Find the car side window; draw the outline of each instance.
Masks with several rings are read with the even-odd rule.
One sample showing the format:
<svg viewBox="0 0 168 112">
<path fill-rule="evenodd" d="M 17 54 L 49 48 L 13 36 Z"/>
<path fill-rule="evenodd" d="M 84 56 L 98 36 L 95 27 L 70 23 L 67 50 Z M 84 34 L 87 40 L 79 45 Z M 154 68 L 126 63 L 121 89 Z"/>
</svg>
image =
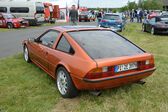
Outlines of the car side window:
<svg viewBox="0 0 168 112">
<path fill-rule="evenodd" d="M 72 47 L 68 41 L 63 35 L 61 38 L 62 39 L 60 39 L 58 44 L 56 48 L 57 50 L 65 52 L 70 54 L 74 54 L 75 53 Z"/>
<path fill-rule="evenodd" d="M 59 34 L 59 32 L 51 30 L 49 31 L 42 36 L 40 37 L 39 42 L 40 43 L 51 48 L 55 42 Z"/>
<path fill-rule="evenodd" d="M 155 24 L 156 20 L 157 19 L 153 18 L 149 21 L 150 23 L 151 24 Z"/>
</svg>

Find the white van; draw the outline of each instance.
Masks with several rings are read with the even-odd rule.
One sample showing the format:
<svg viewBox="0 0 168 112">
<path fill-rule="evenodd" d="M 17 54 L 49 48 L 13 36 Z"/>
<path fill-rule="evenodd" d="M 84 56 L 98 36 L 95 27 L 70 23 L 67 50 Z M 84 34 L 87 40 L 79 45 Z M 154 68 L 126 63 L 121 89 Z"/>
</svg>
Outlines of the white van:
<svg viewBox="0 0 168 112">
<path fill-rule="evenodd" d="M 10 13 L 16 16 L 17 17 L 23 18 L 27 20 L 28 20 L 30 25 L 35 25 L 43 23 L 45 19 L 44 18 L 44 6 L 42 2 L 37 2 L 28 0 L 26 1 L 8 0 L 10 1 L 0 1 L 0 12 L 6 13 Z"/>
</svg>

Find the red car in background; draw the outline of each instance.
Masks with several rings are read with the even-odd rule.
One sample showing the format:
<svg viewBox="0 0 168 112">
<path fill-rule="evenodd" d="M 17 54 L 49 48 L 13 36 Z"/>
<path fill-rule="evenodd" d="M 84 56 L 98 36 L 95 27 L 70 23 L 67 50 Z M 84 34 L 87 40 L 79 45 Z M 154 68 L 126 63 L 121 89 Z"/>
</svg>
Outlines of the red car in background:
<svg viewBox="0 0 168 112">
<path fill-rule="evenodd" d="M 0 28 L 10 28 L 8 29 L 15 28 L 25 27 L 29 26 L 29 25 L 28 21 L 21 18 L 16 18 L 14 15 L 5 13 L 0 13 Z"/>
<path fill-rule="evenodd" d="M 151 18 L 161 15 L 157 12 L 151 12 L 148 16 L 147 18 L 149 19 L 153 19 Z"/>
</svg>

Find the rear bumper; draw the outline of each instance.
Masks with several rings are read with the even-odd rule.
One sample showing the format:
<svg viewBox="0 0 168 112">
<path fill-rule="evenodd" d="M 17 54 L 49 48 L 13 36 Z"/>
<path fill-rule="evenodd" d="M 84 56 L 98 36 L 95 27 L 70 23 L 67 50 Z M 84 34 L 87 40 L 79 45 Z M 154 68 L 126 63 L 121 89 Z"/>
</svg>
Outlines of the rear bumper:
<svg viewBox="0 0 168 112">
<path fill-rule="evenodd" d="M 112 88 L 127 84 L 131 83 L 136 82 L 149 76 L 157 69 L 155 68 L 151 68 L 153 69 L 143 70 L 145 71 L 133 72 L 135 73 L 121 75 L 109 77 L 108 78 L 94 79 L 85 79 L 85 78 L 81 80 L 81 79 L 74 78 L 74 77 L 72 78 L 74 82 L 76 87 L 80 90 L 98 90 L 103 89 Z"/>
<path fill-rule="evenodd" d="M 117 26 L 119 25 L 109 25 L 101 23 L 100 22 L 100 26 L 106 28 L 111 28 L 111 30 L 116 31 L 121 31 L 122 30 L 124 26 L 123 25 Z"/>
</svg>

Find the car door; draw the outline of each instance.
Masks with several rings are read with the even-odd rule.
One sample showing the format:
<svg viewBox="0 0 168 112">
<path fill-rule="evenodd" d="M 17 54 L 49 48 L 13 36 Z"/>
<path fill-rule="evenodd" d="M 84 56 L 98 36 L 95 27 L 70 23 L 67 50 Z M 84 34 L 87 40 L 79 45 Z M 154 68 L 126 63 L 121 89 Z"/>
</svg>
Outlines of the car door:
<svg viewBox="0 0 168 112">
<path fill-rule="evenodd" d="M 57 63 L 61 62 L 66 58 L 68 57 L 66 56 L 72 56 L 75 52 L 73 48 L 72 47 L 69 42 L 63 34 L 59 36 L 59 40 L 56 42 L 55 49 L 49 50 L 52 51 L 48 54 L 48 58 L 49 68 L 50 74 L 54 75 L 53 76 L 54 78 L 55 74 L 55 67 L 59 64 Z"/>
<path fill-rule="evenodd" d="M 48 31 L 38 38 L 37 37 L 36 42 L 34 42 L 31 46 L 31 51 L 32 51 L 30 55 L 31 55 L 31 56 L 34 60 L 36 62 L 44 69 L 47 71 L 48 71 L 49 65 L 48 61 L 48 57 L 50 49 L 53 49 L 53 46 L 58 37 L 59 33 L 59 32 L 54 30 L 50 30 Z"/>
<path fill-rule="evenodd" d="M 156 22 L 156 18 L 154 17 L 149 20 L 149 24 L 147 26 L 148 31 L 150 32 L 152 28 L 155 24 Z"/>
</svg>

